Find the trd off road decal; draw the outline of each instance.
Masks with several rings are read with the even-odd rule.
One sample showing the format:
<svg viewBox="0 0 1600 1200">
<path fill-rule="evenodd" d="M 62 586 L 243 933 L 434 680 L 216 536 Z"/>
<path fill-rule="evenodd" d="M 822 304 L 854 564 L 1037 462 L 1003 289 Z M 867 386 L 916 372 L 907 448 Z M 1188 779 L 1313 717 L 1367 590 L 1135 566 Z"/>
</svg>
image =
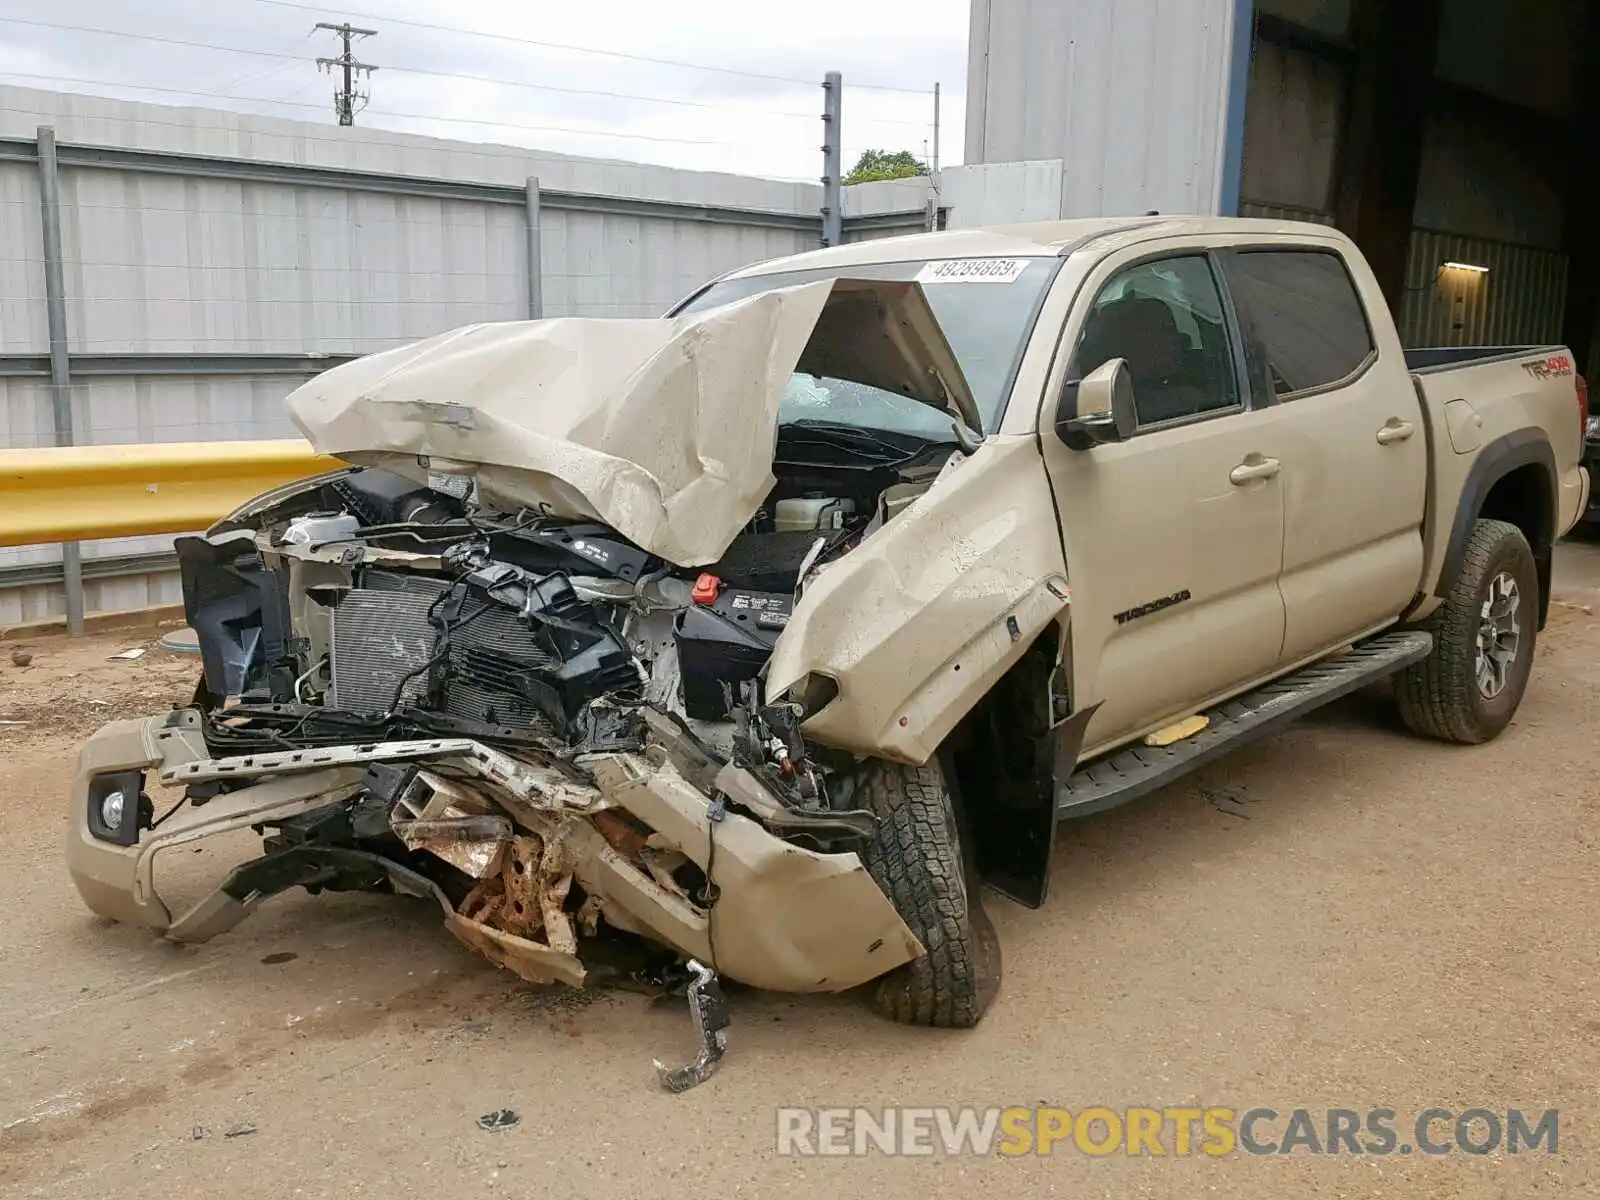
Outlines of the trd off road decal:
<svg viewBox="0 0 1600 1200">
<path fill-rule="evenodd" d="M 1523 369 L 1536 379 L 1547 379 L 1552 377 L 1569 376 L 1574 373 L 1574 364 L 1570 355 L 1558 354 L 1549 357 L 1522 363 Z"/>
</svg>

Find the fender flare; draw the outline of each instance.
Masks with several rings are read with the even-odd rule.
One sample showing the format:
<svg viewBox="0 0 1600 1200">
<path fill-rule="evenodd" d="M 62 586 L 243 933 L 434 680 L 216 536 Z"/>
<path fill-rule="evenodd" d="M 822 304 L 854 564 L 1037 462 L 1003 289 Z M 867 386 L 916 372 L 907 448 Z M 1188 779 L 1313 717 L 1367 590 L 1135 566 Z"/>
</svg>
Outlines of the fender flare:
<svg viewBox="0 0 1600 1200">
<path fill-rule="evenodd" d="M 1495 439 L 1482 448 L 1469 471 L 1461 491 L 1440 572 L 1433 589 L 1436 596 L 1446 590 L 1459 573 L 1472 529 L 1492 488 L 1509 473 L 1522 467 L 1536 464 L 1544 469 L 1550 506 L 1541 533 L 1532 546 L 1540 577 L 1540 625 L 1542 629 L 1548 611 L 1554 532 L 1559 523 L 1559 480 L 1554 452 L 1546 434 L 1538 428 L 1524 428 Z"/>
</svg>

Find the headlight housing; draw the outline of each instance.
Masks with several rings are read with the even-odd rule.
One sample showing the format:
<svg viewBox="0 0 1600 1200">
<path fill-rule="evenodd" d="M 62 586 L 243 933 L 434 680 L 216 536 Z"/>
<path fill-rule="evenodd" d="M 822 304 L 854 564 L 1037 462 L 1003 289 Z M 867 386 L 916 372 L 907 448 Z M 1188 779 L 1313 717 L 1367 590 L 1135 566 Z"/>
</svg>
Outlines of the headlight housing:
<svg viewBox="0 0 1600 1200">
<path fill-rule="evenodd" d="M 153 818 L 153 805 L 144 790 L 144 774 L 139 771 L 126 771 L 95 776 L 89 781 L 87 801 L 87 822 L 90 832 L 98 839 L 124 846 L 137 845 L 141 829 L 149 827 Z"/>
</svg>

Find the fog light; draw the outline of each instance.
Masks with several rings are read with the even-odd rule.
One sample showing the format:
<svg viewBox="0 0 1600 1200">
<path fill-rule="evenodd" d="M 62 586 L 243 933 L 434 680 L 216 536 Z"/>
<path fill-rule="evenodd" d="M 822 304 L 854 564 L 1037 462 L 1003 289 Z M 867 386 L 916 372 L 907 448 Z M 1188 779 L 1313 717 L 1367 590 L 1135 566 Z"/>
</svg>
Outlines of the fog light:
<svg viewBox="0 0 1600 1200">
<path fill-rule="evenodd" d="M 118 790 L 111 792 L 102 799 L 100 807 L 101 818 L 106 828 L 113 830 L 121 829 L 123 819 L 125 800 L 124 793 Z"/>
<path fill-rule="evenodd" d="M 89 832 L 98 839 L 126 846 L 137 844 L 141 829 L 150 826 L 151 804 L 144 792 L 143 773 L 138 771 L 122 771 L 98 776 L 89 781 L 86 816 Z"/>
</svg>

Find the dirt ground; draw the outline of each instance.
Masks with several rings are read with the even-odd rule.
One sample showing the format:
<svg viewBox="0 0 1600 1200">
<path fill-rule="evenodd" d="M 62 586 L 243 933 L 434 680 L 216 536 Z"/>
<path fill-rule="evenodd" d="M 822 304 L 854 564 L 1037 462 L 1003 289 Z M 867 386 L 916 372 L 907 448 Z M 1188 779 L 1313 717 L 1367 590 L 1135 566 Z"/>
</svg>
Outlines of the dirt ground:
<svg viewBox="0 0 1600 1200">
<path fill-rule="evenodd" d="M 657 1091 L 650 1059 L 687 1057 L 691 1041 L 685 1012 L 632 995 L 537 992 L 474 957 L 445 934 L 429 905 L 374 897 L 285 895 L 215 943 L 185 950 L 89 916 L 61 865 L 65 786 L 77 740 L 102 721 L 186 700 L 198 660 L 153 649 L 136 662 L 107 656 L 154 640 L 149 633 L 32 640 L 29 667 L 12 664 L 13 639 L 0 640 L 0 1183 L 4 1196 L 245 1197 L 556 1195 L 576 1196 L 995 1195 L 1556 1197 L 1600 1192 L 1600 799 L 1594 743 L 1600 715 L 1600 546 L 1562 547 L 1559 598 L 1517 723 L 1488 748 L 1458 749 L 1408 738 L 1373 699 L 1345 703 L 1146 801 L 1061 832 L 1049 904 L 1035 912 L 990 898 L 1007 963 L 1002 995 L 979 1030 L 957 1034 L 902 1029 L 874 1017 L 859 997 L 735 996 L 728 1059 L 711 1083 L 677 1098 Z M 1389 1107 L 1409 1117 L 1428 1107 L 1560 1109 L 1559 1155 L 1091 1158 L 1068 1147 L 1046 1158 L 779 1158 L 774 1150 L 777 1106 L 1087 1106 Z M 195 897 L 230 864 L 221 848 L 187 852 L 160 868 L 166 890 Z M 475 1118 L 504 1107 L 521 1114 L 514 1129 L 484 1133 Z"/>
</svg>

